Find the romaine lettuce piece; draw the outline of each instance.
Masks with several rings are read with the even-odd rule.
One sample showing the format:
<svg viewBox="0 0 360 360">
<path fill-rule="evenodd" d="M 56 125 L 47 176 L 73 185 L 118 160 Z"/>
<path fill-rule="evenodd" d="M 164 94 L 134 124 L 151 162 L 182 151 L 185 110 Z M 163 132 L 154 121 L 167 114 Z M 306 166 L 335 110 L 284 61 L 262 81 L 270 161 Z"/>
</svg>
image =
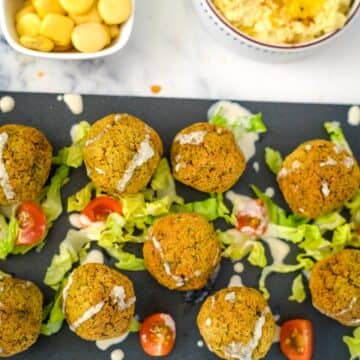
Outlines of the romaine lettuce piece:
<svg viewBox="0 0 360 360">
<path fill-rule="evenodd" d="M 67 211 L 70 212 L 79 212 L 83 210 L 91 200 L 93 196 L 95 191 L 95 187 L 93 183 L 91 182 L 90 182 L 73 195 L 68 198 L 67 203 Z"/>
<path fill-rule="evenodd" d="M 359 327 L 355 329 L 353 333 L 353 337 L 347 336 L 343 336 L 343 340 L 348 347 L 350 355 L 350 360 L 356 360 L 360 358 L 360 327 Z"/>
<path fill-rule="evenodd" d="M 341 123 L 333 121 L 335 122 L 325 122 L 324 125 L 325 129 L 329 135 L 332 142 L 337 146 L 346 150 L 352 155 L 352 151 L 346 139 L 340 124 Z"/>
<path fill-rule="evenodd" d="M 277 175 L 281 168 L 283 163 L 283 159 L 281 154 L 280 152 L 269 147 L 265 147 L 265 161 L 270 171 Z"/>
<path fill-rule="evenodd" d="M 241 233 L 235 229 L 231 229 L 223 232 L 218 230 L 217 234 L 222 248 L 224 249 L 223 254 L 224 257 L 229 258 L 234 261 L 241 260 L 250 253 L 256 241 L 253 237 Z"/>
<path fill-rule="evenodd" d="M 321 232 L 321 233 L 325 233 L 327 231 L 333 231 L 340 226 L 346 223 L 346 219 L 338 212 L 332 212 L 332 213 L 320 216 L 314 220 L 314 225 L 318 226 Z"/>
<path fill-rule="evenodd" d="M 4 216 L 0 215 L 0 232 L 2 236 L 0 243 L 0 259 L 5 260 L 8 255 L 12 253 L 15 247 L 18 230 L 18 223 L 16 217 L 14 216 L 11 217 L 8 224 Z"/>
<path fill-rule="evenodd" d="M 253 245 L 247 260 L 253 265 L 256 266 L 263 268 L 267 265 L 267 258 L 266 258 L 264 246 L 258 241 L 256 241 Z"/>
<path fill-rule="evenodd" d="M 294 280 L 292 284 L 292 293 L 290 297 L 289 295 L 289 300 L 291 301 L 295 301 L 299 303 L 302 303 L 306 298 L 306 294 L 303 282 L 303 279 L 302 274 L 299 274 Z"/>
</svg>

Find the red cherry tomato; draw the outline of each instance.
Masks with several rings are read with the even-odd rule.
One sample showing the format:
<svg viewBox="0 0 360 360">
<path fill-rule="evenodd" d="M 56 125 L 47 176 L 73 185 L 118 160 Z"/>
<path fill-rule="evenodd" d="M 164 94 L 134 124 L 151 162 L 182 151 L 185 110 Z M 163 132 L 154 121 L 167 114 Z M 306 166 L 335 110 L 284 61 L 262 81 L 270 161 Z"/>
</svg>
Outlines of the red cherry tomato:
<svg viewBox="0 0 360 360">
<path fill-rule="evenodd" d="M 19 231 L 18 236 L 16 242 L 17 245 L 33 245 L 42 240 L 45 235 L 46 231 L 46 218 L 44 213 L 40 206 L 34 203 L 29 201 L 24 201 L 20 206 L 17 212 L 17 217 L 19 225 Z"/>
<path fill-rule="evenodd" d="M 268 222 L 267 210 L 262 201 L 258 199 L 253 201 L 252 199 L 247 201 L 243 206 L 236 214 L 236 229 L 241 232 L 250 235 L 260 236 L 264 234 L 267 228 Z"/>
<path fill-rule="evenodd" d="M 121 215 L 122 213 L 122 209 L 121 204 L 117 201 L 109 197 L 104 196 L 100 196 L 91 201 L 80 214 L 84 215 L 92 221 L 105 221 L 110 214 L 115 212 Z"/>
<path fill-rule="evenodd" d="M 153 356 L 165 356 L 169 354 L 172 350 L 174 346 L 176 337 L 176 332 L 175 323 L 173 319 L 170 315 L 162 313 L 157 313 L 159 314 L 154 314 L 146 318 L 143 323 L 139 334 L 141 345 L 143 349 L 148 355 Z"/>
<path fill-rule="evenodd" d="M 281 350 L 289 360 L 311 360 L 312 355 L 313 351 L 313 328 L 312 323 L 308 320 L 299 319 L 295 319 L 286 322 L 282 325 L 280 333 L 280 346 Z"/>
</svg>

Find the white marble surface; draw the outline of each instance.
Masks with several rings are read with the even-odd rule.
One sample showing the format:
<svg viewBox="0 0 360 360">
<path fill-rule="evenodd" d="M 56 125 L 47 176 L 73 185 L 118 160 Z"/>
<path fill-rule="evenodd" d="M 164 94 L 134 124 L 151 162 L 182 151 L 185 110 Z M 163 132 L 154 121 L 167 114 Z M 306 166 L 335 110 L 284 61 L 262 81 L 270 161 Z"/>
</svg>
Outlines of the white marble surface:
<svg viewBox="0 0 360 360">
<path fill-rule="evenodd" d="M 63 62 L 24 57 L 10 49 L 2 37 L 0 43 L 0 90 L 64 93 L 69 92 L 128 95 L 151 95 L 150 86 L 158 83 L 163 89 L 158 96 L 213 98 L 226 98 L 256 100 L 352 103 L 360 103 L 359 81 L 360 77 L 360 17 L 355 25 L 331 46 L 310 58 L 288 64 L 264 64 L 243 58 L 228 50 L 211 38 L 198 22 L 190 0 L 137 0 L 136 20 L 133 34 L 129 43 L 123 51 L 103 60 L 79 62 Z"/>
</svg>

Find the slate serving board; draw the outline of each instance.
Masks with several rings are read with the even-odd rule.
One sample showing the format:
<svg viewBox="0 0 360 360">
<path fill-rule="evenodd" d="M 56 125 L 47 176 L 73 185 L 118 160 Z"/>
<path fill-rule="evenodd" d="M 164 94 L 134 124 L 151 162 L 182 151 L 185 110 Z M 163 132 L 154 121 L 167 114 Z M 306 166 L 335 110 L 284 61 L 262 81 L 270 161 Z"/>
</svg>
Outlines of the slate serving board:
<svg viewBox="0 0 360 360">
<path fill-rule="evenodd" d="M 147 122 L 158 131 L 163 140 L 167 155 L 172 141 L 178 131 L 194 122 L 206 121 L 207 108 L 215 101 L 209 100 L 95 96 L 84 96 L 84 113 L 80 116 L 73 115 L 62 102 L 57 101 L 56 94 L 45 94 L 13 93 L 16 103 L 15 110 L 7 114 L 0 113 L 0 125 L 7 123 L 18 123 L 36 127 L 44 132 L 56 150 L 70 143 L 69 131 L 72 125 L 83 119 L 93 122 L 109 113 L 124 112 L 136 115 Z M 328 120 L 342 121 L 345 132 L 355 154 L 360 159 L 360 128 L 349 127 L 346 122 L 348 105 L 289 104 L 284 103 L 240 102 L 254 112 L 261 112 L 269 130 L 258 143 L 256 157 L 250 160 L 246 171 L 234 190 L 243 194 L 251 194 L 248 185 L 254 183 L 262 189 L 271 186 L 275 188 L 275 201 L 283 206 L 284 202 L 276 185 L 274 177 L 266 168 L 264 161 L 264 146 L 271 146 L 286 154 L 303 141 L 318 138 L 328 138 L 323 128 L 323 121 Z M 201 339 L 195 321 L 200 305 L 185 304 L 183 293 L 170 291 L 161 287 L 145 272 L 127 272 L 133 282 L 137 297 L 136 312 L 142 319 L 153 312 L 168 312 L 175 318 L 177 327 L 177 342 L 174 350 L 168 358 L 175 360 L 206 360 L 217 359 L 204 347 L 200 349 L 196 342 Z M 349 358 L 346 346 L 342 341 L 342 336 L 351 333 L 353 329 L 344 327 L 322 315 L 313 308 L 309 299 L 301 305 L 287 300 L 291 290 L 291 284 L 295 274 L 271 276 L 268 283 L 271 293 L 270 305 L 274 313 L 280 315 L 280 322 L 296 317 L 303 317 L 312 320 L 315 328 L 315 339 L 314 360 L 340 360 Z M 26 352 L 13 357 L 18 360 L 81 359 L 110 359 L 110 350 L 103 352 L 97 349 L 94 343 L 81 340 L 64 325 L 60 333 L 50 337 L 41 336 L 36 344 Z M 5 261 L 0 261 L 0 269 L 13 274 L 18 277 L 31 280 L 38 284 L 44 293 L 47 301 L 51 301 L 52 291 L 41 283 L 47 267 L 69 228 L 68 216 L 64 213 L 51 230 L 45 247 L 41 253 L 32 252 L 24 256 L 11 257 Z M 126 341 L 117 346 L 125 352 L 125 359 L 137 360 L 142 359 L 152 359 L 144 354 L 139 344 L 137 334 L 131 334 Z M 72 172 L 71 179 L 62 192 L 65 199 L 89 181 L 83 168 Z M 226 287 L 233 272 L 232 263 L 223 259 L 220 273 L 213 291 Z M 241 275 L 245 285 L 256 287 L 260 271 L 245 262 L 245 272 Z M 201 199 L 206 196 L 178 184 L 178 192 L 188 201 Z M 280 352 L 278 344 L 274 344 L 266 359 L 276 360 L 285 359 Z M 260 173 L 255 173 L 251 165 L 254 161 L 258 161 L 260 165 Z M 289 263 L 295 258 L 296 250 L 295 247 L 287 259 Z M 0 98 L 6 94 L 0 92 Z"/>
</svg>

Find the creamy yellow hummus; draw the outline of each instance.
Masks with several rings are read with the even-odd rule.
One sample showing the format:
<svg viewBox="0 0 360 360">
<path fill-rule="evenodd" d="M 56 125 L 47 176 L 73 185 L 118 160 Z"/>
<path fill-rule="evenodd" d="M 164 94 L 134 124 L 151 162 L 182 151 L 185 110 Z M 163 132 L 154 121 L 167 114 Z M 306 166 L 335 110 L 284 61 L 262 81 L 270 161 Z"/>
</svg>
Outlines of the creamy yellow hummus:
<svg viewBox="0 0 360 360">
<path fill-rule="evenodd" d="M 352 0 L 212 0 L 215 6 L 219 11 L 233 26 L 253 37 L 264 42 L 276 44 L 295 44 L 307 42 L 315 39 L 327 33 L 332 32 L 343 27 L 346 21 Z"/>
</svg>

